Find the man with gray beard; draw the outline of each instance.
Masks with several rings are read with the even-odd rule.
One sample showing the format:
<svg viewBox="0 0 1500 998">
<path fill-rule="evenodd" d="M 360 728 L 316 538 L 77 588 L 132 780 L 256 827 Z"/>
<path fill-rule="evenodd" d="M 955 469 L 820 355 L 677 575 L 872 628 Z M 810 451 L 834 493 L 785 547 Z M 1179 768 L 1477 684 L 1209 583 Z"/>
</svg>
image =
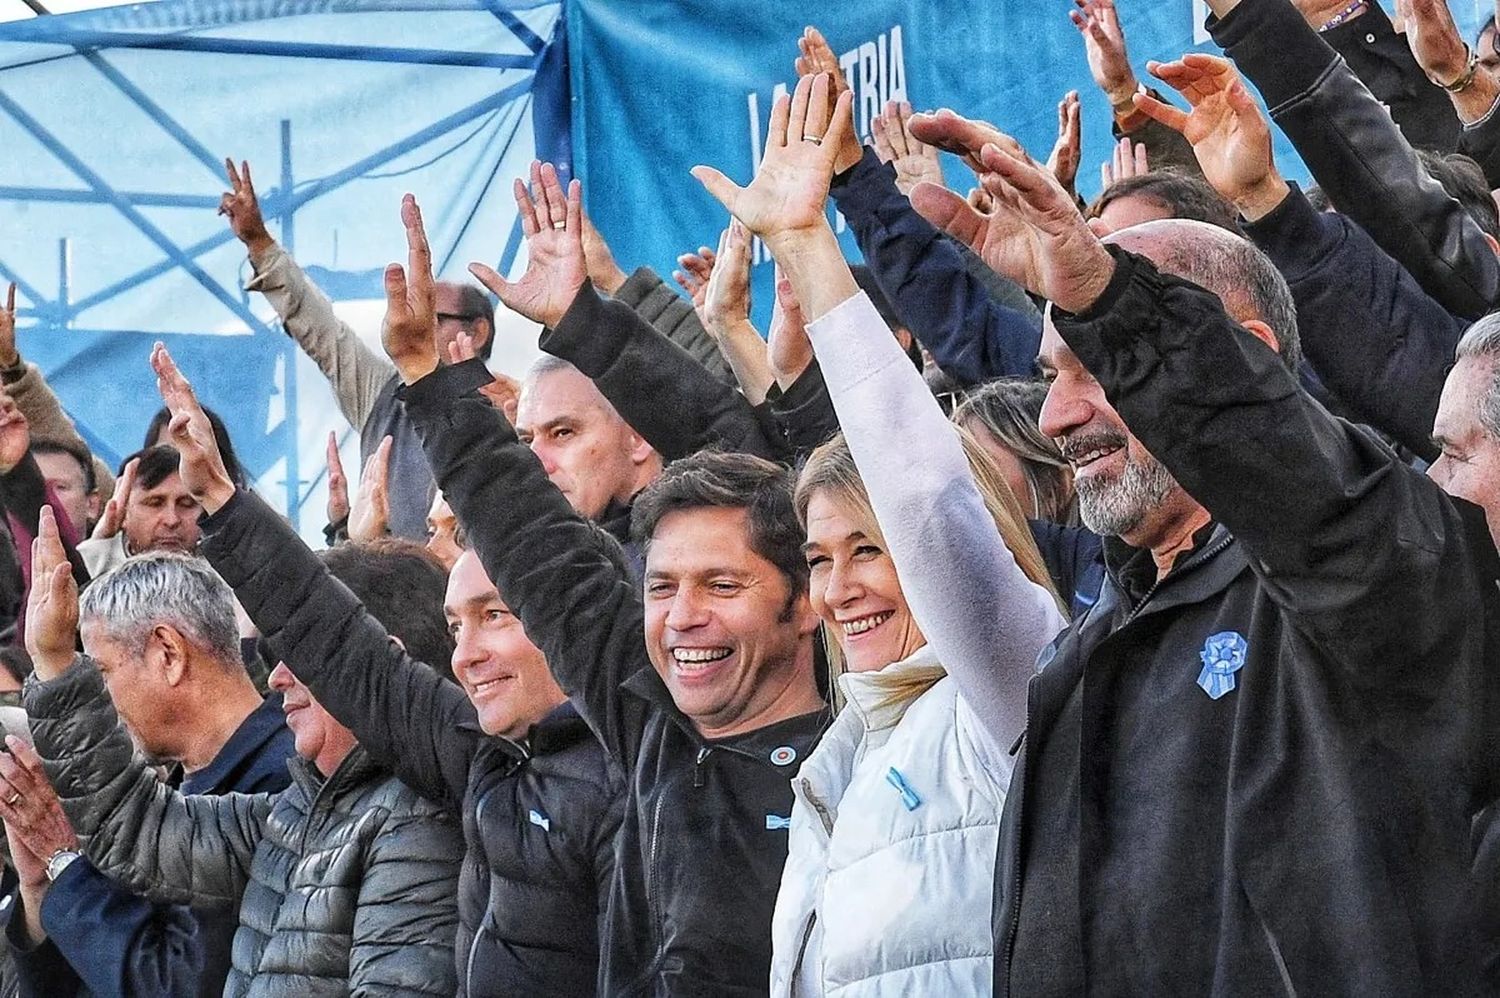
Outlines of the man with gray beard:
<svg viewBox="0 0 1500 998">
<path fill-rule="evenodd" d="M 1053 303 L 1039 352 L 1050 386 L 1039 424 L 1073 464 L 1084 522 L 1106 537 L 1107 578 L 1099 599 L 1046 650 L 1028 694 L 1028 722 L 1006 802 L 996 872 L 996 995 L 1299 994 L 1461 995 L 1495 993 L 1480 968 L 1494 926 L 1485 922 L 1469 867 L 1471 816 L 1497 793 L 1496 703 L 1497 560 L 1482 511 L 1405 465 L 1370 433 L 1333 417 L 1298 387 L 1296 321 L 1287 286 L 1260 252 L 1225 231 L 1178 219 L 1118 231 L 1105 246 L 1089 231 L 1054 178 L 989 127 L 942 112 L 913 118 L 913 134 L 979 161 L 996 209 L 981 216 L 962 198 L 931 183 L 913 189 L 912 205 L 1006 275 Z"/>
</svg>

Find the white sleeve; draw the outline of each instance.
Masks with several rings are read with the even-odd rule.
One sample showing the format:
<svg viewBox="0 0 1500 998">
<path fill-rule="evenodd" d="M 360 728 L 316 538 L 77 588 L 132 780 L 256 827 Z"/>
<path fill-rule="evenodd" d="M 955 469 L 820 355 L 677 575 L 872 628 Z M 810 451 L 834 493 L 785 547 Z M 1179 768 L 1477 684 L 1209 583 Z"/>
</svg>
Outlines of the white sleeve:
<svg viewBox="0 0 1500 998">
<path fill-rule="evenodd" d="M 844 435 L 867 491 L 914 618 L 986 733 L 1006 752 L 1025 728 L 1027 685 L 1039 654 L 1066 624 L 1051 594 L 1025 576 L 1001 537 L 974 480 L 958 436 L 924 382 L 863 291 L 809 325 L 808 330 Z"/>
</svg>

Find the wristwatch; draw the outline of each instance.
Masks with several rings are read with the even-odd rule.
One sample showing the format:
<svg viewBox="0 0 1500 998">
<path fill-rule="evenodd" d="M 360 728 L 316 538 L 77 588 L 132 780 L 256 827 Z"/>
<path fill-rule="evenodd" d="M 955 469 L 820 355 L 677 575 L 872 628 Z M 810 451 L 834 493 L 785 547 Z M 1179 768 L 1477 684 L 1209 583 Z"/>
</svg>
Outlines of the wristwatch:
<svg viewBox="0 0 1500 998">
<path fill-rule="evenodd" d="M 48 858 L 46 866 L 46 875 L 49 883 L 54 882 L 60 877 L 66 868 L 82 855 L 75 849 L 63 848 L 56 851 Z"/>
</svg>

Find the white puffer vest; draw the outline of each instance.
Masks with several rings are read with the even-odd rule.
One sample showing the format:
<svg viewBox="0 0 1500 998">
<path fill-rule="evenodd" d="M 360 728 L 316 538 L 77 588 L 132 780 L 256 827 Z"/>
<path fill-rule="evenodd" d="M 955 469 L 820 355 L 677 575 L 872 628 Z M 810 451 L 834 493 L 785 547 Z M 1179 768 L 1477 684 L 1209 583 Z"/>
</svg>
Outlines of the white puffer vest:
<svg viewBox="0 0 1500 998">
<path fill-rule="evenodd" d="M 848 703 L 795 777 L 788 856 L 774 914 L 771 994 L 782 998 L 818 996 L 982 995 L 992 988 L 993 943 L 991 913 L 998 826 L 1012 763 L 1005 749 L 992 745 L 950 678 L 943 678 L 914 701 L 883 705 L 890 677 L 938 665 L 928 646 L 874 674 L 845 673 L 839 679 Z"/>
</svg>

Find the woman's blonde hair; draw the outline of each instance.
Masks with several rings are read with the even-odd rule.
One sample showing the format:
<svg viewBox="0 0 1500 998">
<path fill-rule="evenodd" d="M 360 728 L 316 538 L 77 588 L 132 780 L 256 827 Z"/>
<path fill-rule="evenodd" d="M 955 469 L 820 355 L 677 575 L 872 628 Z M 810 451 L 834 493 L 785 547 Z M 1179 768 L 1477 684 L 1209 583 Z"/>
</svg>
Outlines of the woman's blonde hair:
<svg viewBox="0 0 1500 998">
<path fill-rule="evenodd" d="M 1046 589 L 1066 617 L 1067 605 L 1060 599 L 1019 504 L 994 461 L 969 430 L 954 424 L 975 482 L 999 533 L 1028 580 Z M 865 536 L 885 548 L 885 542 L 870 501 L 844 437 L 841 433 L 812 451 L 799 475 L 794 496 L 795 509 L 805 532 L 809 508 L 813 495 L 823 494 L 847 510 Z M 940 680 L 946 673 L 940 666 L 890 678 L 886 703 L 911 702 Z M 833 680 L 847 669 L 835 636 L 824 625 L 823 640 Z M 842 707 L 837 681 L 831 682 L 836 707 Z"/>
</svg>

